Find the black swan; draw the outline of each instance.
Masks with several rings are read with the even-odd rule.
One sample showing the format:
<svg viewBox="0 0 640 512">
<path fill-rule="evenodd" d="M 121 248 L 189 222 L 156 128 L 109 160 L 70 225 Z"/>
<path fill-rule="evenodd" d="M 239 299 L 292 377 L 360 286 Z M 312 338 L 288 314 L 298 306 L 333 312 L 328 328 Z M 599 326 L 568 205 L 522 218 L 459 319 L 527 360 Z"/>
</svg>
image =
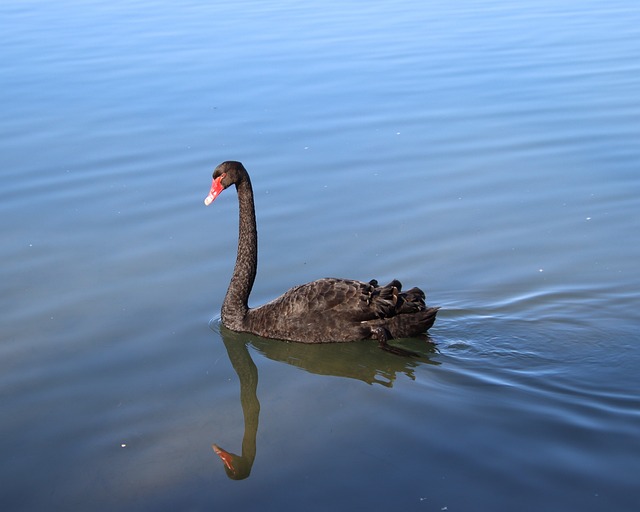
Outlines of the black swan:
<svg viewBox="0 0 640 512">
<path fill-rule="evenodd" d="M 376 279 L 368 282 L 334 278 L 325 278 L 292 288 L 281 296 L 257 308 L 248 308 L 248 299 L 257 273 L 257 231 L 253 192 L 248 172 L 240 162 L 228 161 L 220 164 L 214 171 L 211 189 L 204 202 L 208 207 L 224 189 L 235 183 L 239 204 L 239 233 L 237 257 L 232 278 L 221 309 L 221 318 L 223 325 L 234 331 L 251 333 L 268 338 L 307 343 L 345 342 L 368 339 L 377 340 L 382 349 L 402 355 L 416 355 L 387 344 L 388 339 L 414 337 L 426 332 L 433 324 L 439 307 L 426 307 L 424 292 L 416 287 L 402 293 L 402 284 L 395 280 L 385 286 L 378 286 Z"/>
</svg>

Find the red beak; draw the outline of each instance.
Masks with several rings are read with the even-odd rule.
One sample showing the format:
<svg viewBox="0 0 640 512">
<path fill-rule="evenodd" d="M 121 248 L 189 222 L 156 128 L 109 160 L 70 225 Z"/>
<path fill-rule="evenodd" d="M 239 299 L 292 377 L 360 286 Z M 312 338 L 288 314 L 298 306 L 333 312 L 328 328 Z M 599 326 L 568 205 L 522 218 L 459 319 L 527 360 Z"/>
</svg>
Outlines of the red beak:
<svg viewBox="0 0 640 512">
<path fill-rule="evenodd" d="M 223 174 L 217 178 L 213 179 L 211 188 L 209 193 L 207 197 L 205 198 L 204 203 L 207 206 L 211 204 L 215 199 L 224 189 L 223 185 L 222 185 L 221 181 L 224 176 Z"/>
</svg>

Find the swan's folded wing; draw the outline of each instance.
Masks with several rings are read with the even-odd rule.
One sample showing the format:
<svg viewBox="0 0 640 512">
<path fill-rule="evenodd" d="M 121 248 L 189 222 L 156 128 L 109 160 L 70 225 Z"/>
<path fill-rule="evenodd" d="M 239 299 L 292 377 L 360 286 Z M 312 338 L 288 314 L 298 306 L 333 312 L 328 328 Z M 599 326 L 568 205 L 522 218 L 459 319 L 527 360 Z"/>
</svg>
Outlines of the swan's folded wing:
<svg viewBox="0 0 640 512">
<path fill-rule="evenodd" d="M 330 278 L 324 278 L 302 285 L 296 286 L 274 301 L 288 316 L 293 317 L 300 315 L 308 318 L 317 315 L 319 320 L 321 315 L 327 313 L 336 316 L 348 315 L 354 320 L 367 320 L 375 317 L 371 305 L 375 288 L 371 284 L 353 280 Z"/>
</svg>

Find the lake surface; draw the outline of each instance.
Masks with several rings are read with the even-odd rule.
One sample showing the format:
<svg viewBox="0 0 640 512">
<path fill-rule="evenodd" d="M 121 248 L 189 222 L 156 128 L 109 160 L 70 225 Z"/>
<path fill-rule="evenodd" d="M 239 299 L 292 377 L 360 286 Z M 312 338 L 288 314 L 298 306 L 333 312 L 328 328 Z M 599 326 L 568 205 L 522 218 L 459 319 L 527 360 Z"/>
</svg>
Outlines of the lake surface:
<svg viewBox="0 0 640 512">
<path fill-rule="evenodd" d="M 72 510 L 403 510 L 634 511 L 640 509 L 640 235 L 640 5 L 636 0 L 407 1 L 385 2 L 97 2 L 5 0 L 0 7 L 0 156 L 1 160 L 0 383 L 1 510 L 11 511 Z M 228 159 L 242 160 L 253 178 L 260 239 L 260 264 L 251 304 L 265 303 L 294 285 L 326 276 L 400 281 L 426 290 L 429 303 L 442 308 L 429 336 L 435 347 L 420 339 L 395 342 L 421 355 L 411 359 L 383 352 L 370 342 L 309 346 L 234 334 L 220 325 L 219 312 L 236 256 L 237 202 L 232 189 L 204 208 L 213 168 Z M 235 475 L 228 475 L 213 445 L 237 454 Z"/>
</svg>

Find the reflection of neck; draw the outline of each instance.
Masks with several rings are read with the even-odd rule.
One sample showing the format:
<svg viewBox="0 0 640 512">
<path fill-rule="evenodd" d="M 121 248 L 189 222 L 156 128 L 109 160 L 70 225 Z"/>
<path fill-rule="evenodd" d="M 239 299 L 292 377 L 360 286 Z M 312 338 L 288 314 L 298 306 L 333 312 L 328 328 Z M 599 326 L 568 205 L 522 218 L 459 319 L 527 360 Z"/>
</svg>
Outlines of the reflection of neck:
<svg viewBox="0 0 640 512">
<path fill-rule="evenodd" d="M 240 395 L 245 427 L 242 444 L 242 456 L 252 465 L 256 455 L 256 441 L 260 408 L 260 404 L 257 395 L 258 373 L 256 365 L 252 360 L 245 343 L 235 343 L 243 348 L 243 354 L 247 356 L 244 361 L 232 363 L 240 379 Z M 245 372 L 241 373 L 240 365 Z"/>
<path fill-rule="evenodd" d="M 257 397 L 258 371 L 244 342 L 236 336 L 230 336 L 226 338 L 222 336 L 230 361 L 240 380 L 240 397 L 244 420 L 244 431 L 241 456 L 229 454 L 227 459 L 217 452 L 225 462 L 227 473 L 231 478 L 240 479 L 248 477 L 250 473 L 256 454 L 256 441 L 260 408 L 260 404 Z M 221 450 L 216 446 L 214 449 Z"/>
</svg>

